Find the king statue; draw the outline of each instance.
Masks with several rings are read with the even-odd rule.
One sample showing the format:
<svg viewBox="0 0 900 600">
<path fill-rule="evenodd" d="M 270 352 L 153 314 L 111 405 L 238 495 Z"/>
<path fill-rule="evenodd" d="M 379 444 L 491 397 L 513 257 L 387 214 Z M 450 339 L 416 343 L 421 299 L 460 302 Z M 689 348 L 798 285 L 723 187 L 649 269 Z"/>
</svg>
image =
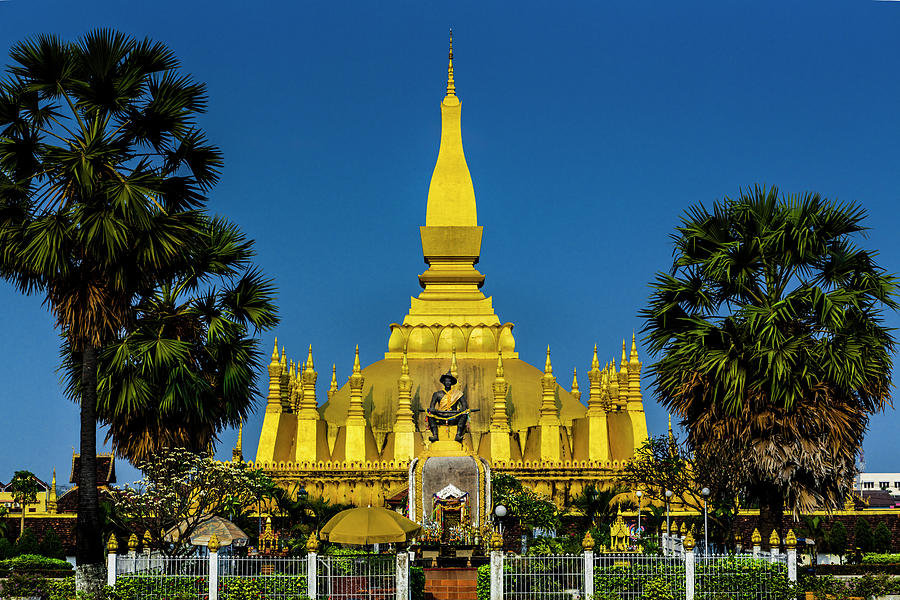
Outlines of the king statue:
<svg viewBox="0 0 900 600">
<path fill-rule="evenodd" d="M 455 438 L 456 442 L 462 442 L 468 419 L 469 408 L 464 392 L 454 387 L 458 380 L 449 372 L 440 376 L 440 382 L 443 387 L 434 393 L 432 397 L 430 407 L 427 412 L 429 428 L 431 432 L 430 442 L 438 441 L 438 424 L 451 425 L 457 425 L 457 432 Z"/>
</svg>

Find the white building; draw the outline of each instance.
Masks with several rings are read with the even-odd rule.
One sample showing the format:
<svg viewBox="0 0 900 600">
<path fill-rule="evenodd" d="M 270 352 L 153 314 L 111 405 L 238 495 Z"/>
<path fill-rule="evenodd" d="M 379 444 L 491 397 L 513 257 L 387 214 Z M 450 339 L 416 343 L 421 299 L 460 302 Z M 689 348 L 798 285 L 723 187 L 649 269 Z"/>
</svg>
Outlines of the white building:
<svg viewBox="0 0 900 600">
<path fill-rule="evenodd" d="M 893 495 L 900 495 L 900 473 L 876 473 L 862 472 L 857 475 L 855 489 L 859 492 L 882 490 L 887 491 Z"/>
</svg>

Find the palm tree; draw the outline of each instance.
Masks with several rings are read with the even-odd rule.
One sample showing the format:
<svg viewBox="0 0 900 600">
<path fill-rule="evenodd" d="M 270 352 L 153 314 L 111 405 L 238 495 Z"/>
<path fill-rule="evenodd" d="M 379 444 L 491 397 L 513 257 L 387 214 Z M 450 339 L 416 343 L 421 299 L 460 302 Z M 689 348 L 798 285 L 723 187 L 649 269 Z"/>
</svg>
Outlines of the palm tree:
<svg viewBox="0 0 900 600">
<path fill-rule="evenodd" d="M 689 208 L 674 236 L 675 248 L 671 272 L 657 274 L 648 308 L 642 311 L 650 351 L 660 359 L 649 370 L 662 405 L 679 415 L 688 432 L 688 445 L 698 456 L 727 468 L 745 499 L 758 502 L 778 523 L 785 503 L 795 515 L 819 507 L 840 507 L 852 484 L 854 462 L 871 414 L 881 411 L 890 399 L 893 338 L 883 321 L 882 309 L 897 309 L 897 281 L 875 263 L 875 255 L 856 246 L 851 237 L 864 231 L 865 211 L 857 205 L 835 203 L 812 193 L 784 196 L 775 189 L 755 188 L 715 204 L 710 211 L 701 205 Z"/>
<path fill-rule="evenodd" d="M 0 86 L 0 274 L 24 293 L 42 295 L 70 348 L 81 355 L 80 393 L 81 449 L 76 557 L 81 590 L 92 592 L 103 582 L 104 558 L 96 480 L 97 359 L 103 349 L 133 321 L 134 304 L 191 263 L 190 248 L 197 246 L 205 222 L 200 208 L 210 187 L 216 182 L 222 162 L 220 151 L 207 143 L 194 120 L 206 108 L 205 87 L 178 73 L 178 61 L 166 46 L 147 40 L 139 41 L 111 30 L 96 30 L 71 43 L 46 34 L 14 44 L 10 53 L 12 64 Z"/>
<path fill-rule="evenodd" d="M 253 246 L 237 228 L 219 218 L 208 220 L 199 240 L 207 246 L 191 249 L 197 260 L 175 280 L 165 282 L 150 295 L 142 297 L 134 306 L 133 319 L 118 337 L 105 345 L 98 358 L 98 417 L 108 426 L 107 441 L 111 441 L 117 454 L 136 464 L 167 448 L 182 448 L 198 454 L 207 451 L 225 427 L 235 427 L 247 417 L 259 395 L 254 374 L 262 367 L 258 339 L 249 336 L 277 324 L 273 285 L 249 264 Z M 66 346 L 62 349 L 68 395 L 76 399 L 80 393 L 81 355 Z M 221 277 L 221 287 L 199 286 L 214 273 Z"/>
</svg>

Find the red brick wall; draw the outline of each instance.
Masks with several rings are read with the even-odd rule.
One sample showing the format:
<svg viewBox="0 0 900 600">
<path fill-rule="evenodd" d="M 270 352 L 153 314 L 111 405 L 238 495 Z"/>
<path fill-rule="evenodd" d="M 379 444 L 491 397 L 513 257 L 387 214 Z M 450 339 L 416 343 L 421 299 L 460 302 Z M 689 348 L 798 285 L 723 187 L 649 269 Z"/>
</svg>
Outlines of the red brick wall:
<svg viewBox="0 0 900 600">
<path fill-rule="evenodd" d="M 476 587 L 477 571 L 473 568 L 425 568 L 426 581 L 425 588 L 425 600 L 476 600 Z"/>
</svg>

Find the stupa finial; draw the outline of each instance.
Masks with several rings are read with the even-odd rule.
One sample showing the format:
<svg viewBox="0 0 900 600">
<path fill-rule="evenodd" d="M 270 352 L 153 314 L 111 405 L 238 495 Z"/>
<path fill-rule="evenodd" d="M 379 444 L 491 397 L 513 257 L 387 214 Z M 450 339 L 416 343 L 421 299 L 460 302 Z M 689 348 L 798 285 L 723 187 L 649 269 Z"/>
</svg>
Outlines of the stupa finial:
<svg viewBox="0 0 900 600">
<path fill-rule="evenodd" d="M 546 353 L 545 368 L 545 374 L 551 374 L 553 373 L 550 355 L 550 346 L 548 345 Z"/>
<path fill-rule="evenodd" d="M 593 356 L 592 360 L 591 367 L 592 370 L 596 369 L 599 370 L 599 363 L 597 351 L 597 346 L 595 343 L 593 351 Z"/>
<path fill-rule="evenodd" d="M 355 355 L 353 367 L 353 374 L 360 374 L 361 370 L 359 356 L 359 348 L 357 343 L 355 351 Z"/>
<path fill-rule="evenodd" d="M 271 363 L 274 364 L 278 364 L 279 360 L 278 353 L 278 343 L 277 336 L 275 339 L 273 351 L 272 355 L 272 359 Z"/>
<path fill-rule="evenodd" d="M 455 96 L 455 88 L 453 64 L 453 33 L 452 28 L 450 28 L 449 39 L 449 58 L 448 69 L 447 96 Z"/>
<path fill-rule="evenodd" d="M 500 379 L 504 378 L 504 370 L 502 358 L 502 350 L 498 352 L 498 359 L 496 373 L 496 379 Z"/>
<path fill-rule="evenodd" d="M 305 369 L 310 370 L 314 370 L 314 364 L 313 360 L 312 347 L 310 343 L 308 350 L 308 355 L 305 366 Z"/>
</svg>

